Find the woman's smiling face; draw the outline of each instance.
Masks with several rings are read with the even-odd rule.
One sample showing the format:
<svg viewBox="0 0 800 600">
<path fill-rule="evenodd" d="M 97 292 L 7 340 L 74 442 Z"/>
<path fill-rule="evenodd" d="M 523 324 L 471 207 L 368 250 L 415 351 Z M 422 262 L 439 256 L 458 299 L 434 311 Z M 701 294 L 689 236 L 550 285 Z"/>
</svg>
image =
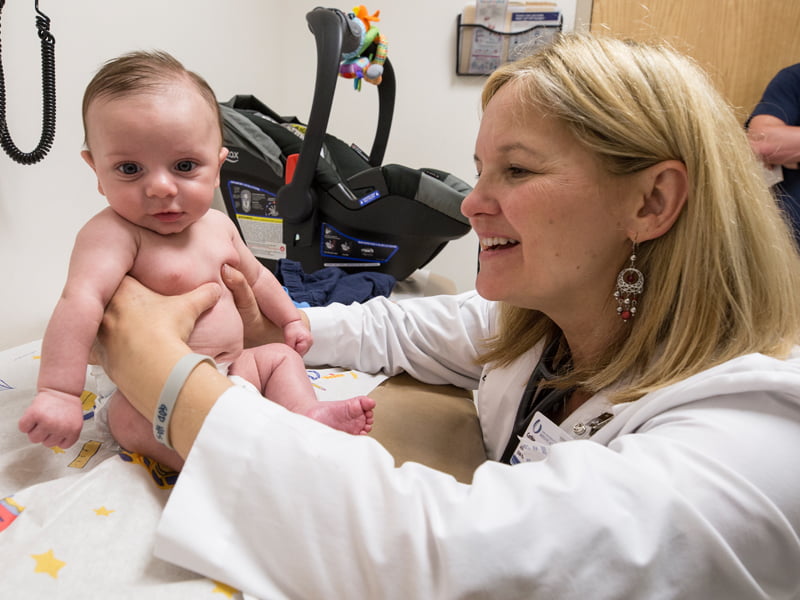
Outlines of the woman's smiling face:
<svg viewBox="0 0 800 600">
<path fill-rule="evenodd" d="M 626 178 L 607 174 L 596 156 L 579 144 L 565 125 L 543 111 L 522 109 L 512 81 L 501 88 L 486 105 L 476 143 L 475 160 L 479 177 L 474 189 L 463 202 L 462 211 L 469 219 L 481 242 L 480 267 L 476 282 L 477 291 L 486 298 L 544 312 L 558 322 L 558 315 L 577 316 L 576 311 L 596 310 L 609 305 L 616 275 L 630 253 L 631 246 L 626 229 L 626 208 L 632 205 L 635 186 L 625 186 Z"/>
</svg>

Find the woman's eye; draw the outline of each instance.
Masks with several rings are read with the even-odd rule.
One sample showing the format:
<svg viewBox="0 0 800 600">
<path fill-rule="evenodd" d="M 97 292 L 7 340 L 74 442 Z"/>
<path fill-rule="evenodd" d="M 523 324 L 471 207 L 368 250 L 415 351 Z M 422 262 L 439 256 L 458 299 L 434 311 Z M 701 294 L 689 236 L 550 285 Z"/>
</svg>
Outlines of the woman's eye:
<svg viewBox="0 0 800 600">
<path fill-rule="evenodd" d="M 133 175 L 137 174 L 140 170 L 139 166 L 134 163 L 125 163 L 117 167 L 117 168 L 122 174 L 127 175 Z"/>
<path fill-rule="evenodd" d="M 196 165 L 193 161 L 187 160 L 177 162 L 176 166 L 176 170 L 182 172 L 188 172 L 194 169 Z"/>
<path fill-rule="evenodd" d="M 529 173 L 529 171 L 525 169 L 516 166 L 512 166 L 508 168 L 508 172 L 512 177 L 516 177 L 523 176 Z"/>
</svg>

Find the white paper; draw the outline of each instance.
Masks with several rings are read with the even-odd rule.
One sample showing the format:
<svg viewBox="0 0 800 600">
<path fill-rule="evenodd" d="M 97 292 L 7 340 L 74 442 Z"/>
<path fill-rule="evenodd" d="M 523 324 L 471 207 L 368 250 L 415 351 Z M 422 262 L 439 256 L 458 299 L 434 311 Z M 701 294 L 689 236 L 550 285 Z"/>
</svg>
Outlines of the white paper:
<svg viewBox="0 0 800 600">
<path fill-rule="evenodd" d="M 319 400 L 324 401 L 340 400 L 368 394 L 389 377 L 383 374 L 374 375 L 357 371 L 334 368 L 326 368 L 324 369 L 307 369 L 307 373 Z"/>
<path fill-rule="evenodd" d="M 474 28 L 470 58 L 469 73 L 488 73 L 495 69 L 503 62 L 504 46 L 504 36 L 495 34 L 482 28 Z M 505 25 L 508 0 L 476 0 L 476 9 L 475 24 L 494 30 L 503 31 Z"/>
</svg>

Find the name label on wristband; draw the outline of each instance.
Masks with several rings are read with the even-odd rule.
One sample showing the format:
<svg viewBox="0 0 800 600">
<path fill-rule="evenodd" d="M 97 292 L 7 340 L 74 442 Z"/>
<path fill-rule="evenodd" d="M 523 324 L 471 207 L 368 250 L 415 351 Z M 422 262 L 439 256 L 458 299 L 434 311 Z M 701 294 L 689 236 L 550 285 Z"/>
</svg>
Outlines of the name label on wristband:
<svg viewBox="0 0 800 600">
<path fill-rule="evenodd" d="M 154 423 L 154 435 L 157 440 L 162 443 L 165 443 L 166 437 L 166 429 L 164 426 L 170 411 L 168 406 L 164 403 L 159 403 L 156 410 L 156 423 Z"/>
</svg>

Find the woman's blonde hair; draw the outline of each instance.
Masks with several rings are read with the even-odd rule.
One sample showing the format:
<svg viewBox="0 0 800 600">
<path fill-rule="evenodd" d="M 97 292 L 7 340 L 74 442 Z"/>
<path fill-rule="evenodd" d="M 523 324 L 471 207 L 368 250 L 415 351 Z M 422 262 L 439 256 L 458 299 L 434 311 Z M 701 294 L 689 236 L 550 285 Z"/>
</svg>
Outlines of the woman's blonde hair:
<svg viewBox="0 0 800 600">
<path fill-rule="evenodd" d="M 687 58 L 664 45 L 646 44 L 586 34 L 567 34 L 536 54 L 499 68 L 490 76 L 483 90 L 483 108 L 500 88 L 512 83 L 521 106 L 529 110 L 543 111 L 565 124 L 577 141 L 596 154 L 609 172 L 619 175 L 634 173 L 665 160 L 680 160 L 687 166 L 689 197 L 680 217 L 667 234 L 639 246 L 637 266 L 646 276 L 646 287 L 636 315 L 597 365 L 568 375 L 560 385 L 579 385 L 592 392 L 612 386 L 614 401 L 631 400 L 737 356 L 754 352 L 783 357 L 800 338 L 800 262 L 789 227 L 764 181 L 761 169 L 731 108 L 716 91 L 702 70 Z M 489 341 L 482 361 L 508 364 L 540 340 L 561 336 L 553 322 L 540 312 L 502 305 L 500 333 Z"/>
</svg>

